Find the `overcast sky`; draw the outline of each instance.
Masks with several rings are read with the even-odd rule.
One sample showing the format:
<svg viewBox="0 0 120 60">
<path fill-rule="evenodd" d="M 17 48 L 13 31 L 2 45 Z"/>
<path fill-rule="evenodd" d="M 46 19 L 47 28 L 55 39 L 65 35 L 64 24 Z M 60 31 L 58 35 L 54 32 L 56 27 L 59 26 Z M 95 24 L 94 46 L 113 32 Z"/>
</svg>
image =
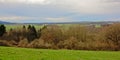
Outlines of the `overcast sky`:
<svg viewBox="0 0 120 60">
<path fill-rule="evenodd" d="M 25 22 L 30 22 L 34 23 L 35 22 L 39 23 L 46 22 L 72 22 L 89 21 L 120 21 L 120 0 L 0 0 L 0 19 L 1 21 L 16 22 L 24 23 Z"/>
</svg>

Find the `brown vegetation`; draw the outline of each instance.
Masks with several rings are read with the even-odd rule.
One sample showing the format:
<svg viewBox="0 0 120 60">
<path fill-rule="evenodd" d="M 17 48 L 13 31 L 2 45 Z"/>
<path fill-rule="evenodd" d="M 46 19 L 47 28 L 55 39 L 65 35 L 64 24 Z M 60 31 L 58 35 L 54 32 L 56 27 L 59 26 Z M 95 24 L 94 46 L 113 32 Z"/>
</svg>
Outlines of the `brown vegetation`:
<svg viewBox="0 0 120 60">
<path fill-rule="evenodd" d="M 16 30 L 11 28 L 10 31 L 6 32 L 4 31 L 0 31 L 1 35 L 0 40 L 0 45 L 3 46 L 14 46 L 21 47 L 34 48 L 51 49 L 68 49 L 85 50 L 120 50 L 120 24 L 112 24 L 112 25 L 99 28 L 82 26 L 81 25 L 71 26 L 67 29 L 60 27 L 62 26 L 55 25 L 51 25 L 45 26 L 39 30 L 37 31 L 34 26 L 29 25 L 27 29 L 24 25 L 22 29 L 16 29 Z M 2 27 L 1 29 L 3 29 Z M 5 28 L 4 29 L 5 31 Z"/>
</svg>

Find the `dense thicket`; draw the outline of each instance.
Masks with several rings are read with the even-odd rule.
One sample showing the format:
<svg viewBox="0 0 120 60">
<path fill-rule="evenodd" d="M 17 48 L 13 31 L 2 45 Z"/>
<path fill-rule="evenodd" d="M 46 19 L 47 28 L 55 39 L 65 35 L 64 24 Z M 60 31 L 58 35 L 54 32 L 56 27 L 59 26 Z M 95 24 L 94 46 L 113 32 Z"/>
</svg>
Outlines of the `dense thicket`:
<svg viewBox="0 0 120 60">
<path fill-rule="evenodd" d="M 57 25 L 51 25 L 43 26 L 43 27 L 36 30 L 35 26 L 31 25 L 30 24 L 27 28 L 24 24 L 23 27 L 24 28 L 18 29 L 12 29 L 11 27 L 10 31 L 8 31 L 5 33 L 6 30 L 4 25 L 1 25 L 0 28 L 1 32 L 0 30 L 0 45 L 9 46 L 25 47 L 30 48 L 35 48 L 52 49 L 67 49 L 84 50 L 120 50 L 120 24 L 115 24 L 104 26 L 97 28 L 93 26 L 84 26 L 77 24 L 79 25 L 73 25 L 73 26 L 71 25 L 70 27 L 66 27 Z"/>
</svg>

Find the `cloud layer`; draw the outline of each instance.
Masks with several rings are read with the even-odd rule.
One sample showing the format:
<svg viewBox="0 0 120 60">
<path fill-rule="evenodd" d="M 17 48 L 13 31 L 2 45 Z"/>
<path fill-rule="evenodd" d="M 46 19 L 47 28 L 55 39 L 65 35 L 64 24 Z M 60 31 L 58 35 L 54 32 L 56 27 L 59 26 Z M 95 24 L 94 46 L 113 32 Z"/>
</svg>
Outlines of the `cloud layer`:
<svg viewBox="0 0 120 60">
<path fill-rule="evenodd" d="M 15 4 L 19 3 L 24 4 L 41 4 L 42 5 L 51 3 L 49 2 L 51 1 L 43 0 L 0 0 L 0 3 L 6 4 L 4 3 Z"/>
<path fill-rule="evenodd" d="M 74 12 L 86 13 L 86 14 L 90 13 L 91 14 L 96 14 L 109 13 L 120 13 L 119 11 L 120 9 L 120 0 L 62 0 L 54 2 L 57 4 L 55 5 L 61 6 L 65 8 Z"/>
<path fill-rule="evenodd" d="M 72 20 L 66 17 L 56 17 L 58 18 L 50 17 L 45 17 L 47 18 L 39 17 L 34 17 L 20 16 L 0 16 L 0 20 L 5 21 L 9 21 L 10 22 L 14 21 L 18 23 L 19 22 L 20 24 L 20 21 L 33 20 L 40 20 L 36 23 L 38 23 L 42 20 L 44 20 L 44 22 L 72 22 Z"/>
<path fill-rule="evenodd" d="M 21 21 L 26 20 L 32 20 L 30 21 L 36 20 L 40 20 L 56 22 L 62 22 L 62 21 L 64 22 L 76 20 L 76 21 L 85 20 L 102 20 L 114 18 L 114 19 L 112 20 L 117 19 L 120 17 L 120 0 L 0 0 L 0 20 L 23 20 Z M 5 16 L 8 15 L 7 17 Z"/>
<path fill-rule="evenodd" d="M 66 9 L 72 12 L 75 12 L 87 14 L 96 14 L 111 13 L 120 13 L 119 10 L 120 12 L 120 0 L 0 0 L 0 3 L 4 3 L 3 4 L 7 3 L 8 5 L 8 3 L 11 4 L 9 3 L 14 4 L 18 3 L 21 4 L 25 4 L 40 5 L 46 5 L 51 6 L 49 5 L 54 6 L 61 8 L 62 9 Z"/>
</svg>

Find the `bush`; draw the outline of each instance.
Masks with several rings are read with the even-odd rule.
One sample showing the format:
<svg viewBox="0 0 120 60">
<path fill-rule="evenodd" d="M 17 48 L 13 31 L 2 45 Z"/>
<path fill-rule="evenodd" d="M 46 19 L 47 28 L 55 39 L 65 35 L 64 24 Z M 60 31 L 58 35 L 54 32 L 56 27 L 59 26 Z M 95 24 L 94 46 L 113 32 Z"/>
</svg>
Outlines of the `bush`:
<svg viewBox="0 0 120 60">
<path fill-rule="evenodd" d="M 46 48 L 45 44 L 43 39 L 37 39 L 33 41 L 28 45 L 28 47 L 33 48 Z"/>
<path fill-rule="evenodd" d="M 42 31 L 41 36 L 42 39 L 45 40 L 46 43 L 57 44 L 58 44 L 60 40 L 62 40 L 63 37 L 61 29 L 60 30 L 59 26 L 53 25 L 51 26 L 49 26 Z"/>
<path fill-rule="evenodd" d="M 0 40 L 0 46 L 16 46 L 18 44 L 13 40 L 7 41 L 5 40 Z"/>
<path fill-rule="evenodd" d="M 114 49 L 117 50 L 119 50 L 120 48 L 120 43 L 119 45 L 120 37 L 120 24 L 114 24 L 112 25 L 103 29 L 106 29 L 102 32 L 104 32 L 104 38 L 107 44 L 108 42 L 109 46 L 111 41 L 113 45 L 114 43 L 114 46 L 118 46 Z"/>
<path fill-rule="evenodd" d="M 77 40 L 84 42 L 87 40 L 88 32 L 86 28 L 87 27 L 85 27 L 78 25 L 76 26 L 71 26 L 67 32 L 66 33 L 67 36 L 65 37 L 69 38 L 73 36 L 73 37 L 77 38 Z"/>
<path fill-rule="evenodd" d="M 64 42 L 61 43 L 60 41 L 60 44 L 58 46 L 61 47 L 61 46 L 64 46 L 65 49 L 80 49 L 78 48 L 78 40 L 75 37 L 70 37 L 69 39 L 66 40 L 64 40 Z M 62 43 L 64 43 L 62 44 Z M 61 44 L 61 45 L 60 45 Z"/>
<path fill-rule="evenodd" d="M 28 40 L 26 39 L 22 39 L 24 40 L 20 40 L 19 44 L 18 42 L 18 47 L 27 47 L 28 43 Z"/>
</svg>

